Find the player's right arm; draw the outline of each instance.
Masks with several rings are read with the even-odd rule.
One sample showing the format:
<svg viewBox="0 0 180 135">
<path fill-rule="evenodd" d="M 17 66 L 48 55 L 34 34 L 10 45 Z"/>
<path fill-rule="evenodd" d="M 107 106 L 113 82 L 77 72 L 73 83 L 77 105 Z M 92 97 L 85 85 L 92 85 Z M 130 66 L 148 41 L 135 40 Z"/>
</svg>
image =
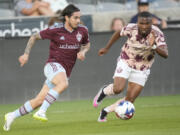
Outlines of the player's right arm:
<svg viewBox="0 0 180 135">
<path fill-rule="evenodd" d="M 23 56 L 22 54 L 19 58 L 20 65 L 21 67 L 25 65 L 23 64 L 26 64 L 28 62 L 30 51 L 31 53 L 31 49 L 34 45 L 36 40 L 40 40 L 41 38 L 40 34 L 38 33 L 33 35 L 32 35 L 29 39 L 26 47 Z"/>
<path fill-rule="evenodd" d="M 115 32 L 113 33 L 115 34 L 113 34 L 105 47 L 100 49 L 98 53 L 99 55 L 100 56 L 101 56 L 107 53 L 108 51 L 111 47 L 120 37 L 120 30 Z"/>
</svg>

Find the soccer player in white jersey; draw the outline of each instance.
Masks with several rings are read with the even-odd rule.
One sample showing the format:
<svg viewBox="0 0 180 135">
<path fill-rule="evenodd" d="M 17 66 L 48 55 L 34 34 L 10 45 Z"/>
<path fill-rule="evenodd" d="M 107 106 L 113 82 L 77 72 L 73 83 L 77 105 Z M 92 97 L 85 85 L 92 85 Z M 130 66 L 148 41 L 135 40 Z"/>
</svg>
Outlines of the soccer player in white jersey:
<svg viewBox="0 0 180 135">
<path fill-rule="evenodd" d="M 141 92 L 150 73 L 150 69 L 154 61 L 154 57 L 155 53 L 156 53 L 165 58 L 169 57 L 168 56 L 168 51 L 163 32 L 157 27 L 152 24 L 152 15 L 148 12 L 143 12 L 138 15 L 138 24 L 129 24 L 113 34 L 111 38 L 105 47 L 99 50 L 99 55 L 101 56 L 107 53 L 114 42 L 116 42 L 119 38 L 123 36 L 127 36 L 128 38 L 126 42 L 123 46 L 119 57 L 117 62 L 117 66 L 113 77 L 114 83 L 102 87 L 95 97 L 93 101 L 93 106 L 98 107 L 99 105 L 106 96 L 117 94 L 121 93 L 124 90 L 127 79 L 128 81 L 127 93 L 124 98 L 119 100 L 115 103 L 109 106 L 102 109 L 100 115 L 98 119 L 99 122 L 105 122 L 106 120 L 107 114 L 114 111 L 116 106 L 122 101 L 125 100 L 129 101 L 133 103 L 140 93 Z"/>
<path fill-rule="evenodd" d="M 74 66 L 76 59 L 83 60 L 85 59 L 85 56 L 88 51 L 90 47 L 89 36 L 87 27 L 80 24 L 80 18 L 81 14 L 79 9 L 70 3 L 61 13 L 62 23 L 60 23 L 41 31 L 41 32 L 31 36 L 27 44 L 27 46 L 23 55 L 19 57 L 19 61 L 22 66 L 28 62 L 29 56 L 31 49 L 37 40 L 44 39 L 50 39 L 49 57 L 44 68 L 44 73 L 46 77 L 46 80 L 39 94 L 34 98 L 28 101 L 23 105 L 19 108 L 12 112 L 6 114 L 5 119 L 4 130 L 6 131 L 10 130 L 10 127 L 13 121 L 17 118 L 25 115 L 37 108 L 40 107 L 38 111 L 33 115 L 34 118 L 43 121 L 47 121 L 46 112 L 49 106 L 55 102 L 58 98 L 61 93 L 68 87 L 68 79 Z"/>
</svg>

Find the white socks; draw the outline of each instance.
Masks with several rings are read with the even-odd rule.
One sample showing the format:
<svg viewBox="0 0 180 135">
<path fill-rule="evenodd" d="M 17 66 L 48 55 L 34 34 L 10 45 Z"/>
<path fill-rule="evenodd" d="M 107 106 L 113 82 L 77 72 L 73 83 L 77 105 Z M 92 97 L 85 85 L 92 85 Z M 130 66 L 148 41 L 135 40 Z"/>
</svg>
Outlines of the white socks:
<svg viewBox="0 0 180 135">
<path fill-rule="evenodd" d="M 104 94 L 110 96 L 110 95 L 114 95 L 113 86 L 113 84 L 109 84 L 106 88 L 103 89 Z"/>
</svg>

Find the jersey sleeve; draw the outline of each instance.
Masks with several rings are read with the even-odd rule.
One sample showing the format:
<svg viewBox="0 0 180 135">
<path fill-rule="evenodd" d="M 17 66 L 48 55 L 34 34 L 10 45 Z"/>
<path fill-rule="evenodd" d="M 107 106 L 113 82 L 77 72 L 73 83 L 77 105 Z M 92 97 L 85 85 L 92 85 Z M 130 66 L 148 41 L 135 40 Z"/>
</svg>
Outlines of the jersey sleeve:
<svg viewBox="0 0 180 135">
<path fill-rule="evenodd" d="M 89 36 L 88 29 L 86 28 L 84 28 L 84 34 L 83 38 L 82 45 L 85 45 L 90 42 L 89 40 Z"/>
<path fill-rule="evenodd" d="M 167 46 L 167 44 L 165 40 L 164 34 L 162 32 L 158 32 L 157 31 L 156 36 L 155 42 L 157 46 L 163 46 L 161 45 Z"/>
<path fill-rule="evenodd" d="M 40 35 L 42 39 L 46 39 L 53 40 L 56 34 L 56 27 L 54 26 L 52 26 L 44 30 L 40 31 Z"/>
<path fill-rule="evenodd" d="M 120 36 L 126 36 L 131 35 L 131 31 L 133 26 L 135 26 L 133 24 L 129 24 L 125 26 L 124 26 L 121 31 L 120 34 Z"/>
</svg>

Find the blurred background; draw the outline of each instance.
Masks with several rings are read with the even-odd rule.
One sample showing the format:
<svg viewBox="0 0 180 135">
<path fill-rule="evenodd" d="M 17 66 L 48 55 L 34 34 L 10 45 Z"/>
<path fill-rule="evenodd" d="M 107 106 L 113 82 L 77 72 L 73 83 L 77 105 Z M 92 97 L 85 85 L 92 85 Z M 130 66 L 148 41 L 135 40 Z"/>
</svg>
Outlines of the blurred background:
<svg viewBox="0 0 180 135">
<path fill-rule="evenodd" d="M 102 85 L 112 82 L 112 78 L 116 65 L 116 60 L 119 55 L 122 46 L 126 39 L 124 38 L 117 42 L 109 53 L 103 57 L 98 57 L 97 53 L 100 48 L 104 46 L 113 32 L 132 21 L 133 16 L 140 12 L 140 6 L 148 6 L 148 11 L 155 15 L 154 23 L 164 32 L 169 49 L 169 58 L 165 60 L 157 56 L 154 64 L 152 68 L 150 77 L 141 95 L 142 96 L 169 95 L 173 95 L 180 94 L 180 64 L 179 60 L 180 56 L 179 49 L 180 51 L 180 4 L 179 0 L 141 0 L 140 5 L 137 0 L 0 0 L 0 79 L 0 104 L 13 103 L 20 103 L 35 96 L 39 91 L 45 79 L 43 72 L 43 68 L 48 55 L 49 41 L 38 41 L 32 50 L 29 62 L 21 69 L 18 62 L 18 57 L 23 53 L 28 39 L 32 34 L 40 31 L 48 27 L 52 18 L 58 19 L 60 12 L 70 3 L 72 3 L 79 7 L 82 13 L 82 22 L 88 27 L 90 34 L 90 38 L 92 46 L 90 51 L 87 55 L 86 61 L 82 62 L 77 62 L 70 79 L 70 87 L 61 95 L 59 100 L 67 100 L 92 99 Z M 124 93 L 120 95 L 123 96 Z"/>
</svg>

